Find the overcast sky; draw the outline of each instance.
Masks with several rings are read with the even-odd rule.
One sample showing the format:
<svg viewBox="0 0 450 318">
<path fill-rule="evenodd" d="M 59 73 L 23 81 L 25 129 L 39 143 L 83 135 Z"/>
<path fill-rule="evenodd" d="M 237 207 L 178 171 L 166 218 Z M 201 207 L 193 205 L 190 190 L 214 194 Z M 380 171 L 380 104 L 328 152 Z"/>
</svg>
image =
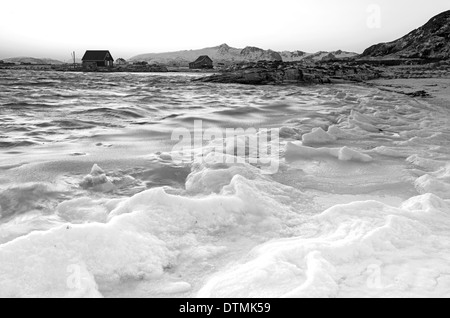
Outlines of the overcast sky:
<svg viewBox="0 0 450 318">
<path fill-rule="evenodd" d="M 360 52 L 372 44 L 394 40 L 422 25 L 435 15 L 450 8 L 450 0 L 218 0 L 21 0 L 0 0 L 0 58 L 20 56 L 47 57 L 63 60 L 70 60 L 70 52 L 75 51 L 79 57 L 88 49 L 109 49 L 115 58 L 128 58 L 138 54 L 210 47 L 225 43 L 234 47 L 257 46 L 265 49 L 282 50 L 300 50 L 310 52 L 322 50 L 342 50 Z"/>
</svg>

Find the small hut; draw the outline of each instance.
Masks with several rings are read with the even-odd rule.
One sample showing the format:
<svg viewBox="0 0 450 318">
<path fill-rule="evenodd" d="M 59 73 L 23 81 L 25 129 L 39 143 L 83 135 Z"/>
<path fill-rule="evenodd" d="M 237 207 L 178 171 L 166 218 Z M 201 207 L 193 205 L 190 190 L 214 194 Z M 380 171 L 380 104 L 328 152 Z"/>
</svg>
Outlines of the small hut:
<svg viewBox="0 0 450 318">
<path fill-rule="evenodd" d="M 119 65 L 126 65 L 127 63 L 127 61 L 126 60 L 122 58 L 118 58 L 116 61 L 116 64 Z"/>
<path fill-rule="evenodd" d="M 201 56 L 195 61 L 191 63 L 189 63 L 189 68 L 192 69 L 212 69 L 213 67 L 213 63 L 212 59 L 205 55 Z"/>
<path fill-rule="evenodd" d="M 114 60 L 112 56 L 108 50 L 87 50 L 82 59 L 83 66 L 86 67 L 92 66 L 101 67 L 113 67 L 114 64 Z"/>
</svg>

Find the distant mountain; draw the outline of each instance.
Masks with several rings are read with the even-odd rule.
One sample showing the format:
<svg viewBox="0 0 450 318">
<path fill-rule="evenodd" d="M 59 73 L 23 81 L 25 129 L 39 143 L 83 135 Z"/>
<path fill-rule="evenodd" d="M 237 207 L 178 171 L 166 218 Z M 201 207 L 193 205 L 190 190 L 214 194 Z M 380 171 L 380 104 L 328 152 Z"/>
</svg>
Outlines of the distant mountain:
<svg viewBox="0 0 450 318">
<path fill-rule="evenodd" d="M 277 61 L 298 61 L 306 59 L 313 61 L 317 61 L 325 58 L 337 58 L 352 57 L 358 54 L 340 51 L 331 52 L 307 53 L 300 51 L 291 52 L 287 51 L 282 52 L 278 52 L 271 50 L 266 50 L 255 47 L 247 47 L 243 49 L 230 47 L 226 43 L 218 46 L 196 50 L 190 50 L 162 53 L 154 53 L 138 55 L 129 59 L 132 61 L 144 61 L 156 64 L 163 64 L 171 66 L 188 66 L 189 63 L 196 60 L 199 56 L 206 55 L 213 60 L 215 65 L 220 63 L 227 64 L 242 62 L 255 62 L 260 60 Z"/>
<path fill-rule="evenodd" d="M 251 47 L 249 46 L 243 49 L 242 49 L 240 53 L 240 57 L 245 61 L 247 61 L 270 60 L 268 61 L 274 60 L 281 61 L 282 59 L 281 55 L 277 52 L 270 50 L 265 50 L 255 47 Z"/>
<path fill-rule="evenodd" d="M 2 61 L 9 63 L 15 63 L 19 64 L 21 63 L 40 64 L 64 64 L 64 62 L 52 59 L 27 57 L 14 57 L 16 58 L 11 58 L 5 59 Z"/>
<path fill-rule="evenodd" d="M 281 56 L 272 51 L 266 51 L 258 48 L 250 47 L 243 49 L 232 48 L 226 44 L 219 45 L 221 46 L 207 48 L 196 50 L 187 50 L 174 52 L 142 54 L 131 58 L 130 61 L 146 61 L 150 63 L 162 64 L 178 66 L 188 66 L 189 63 L 196 60 L 199 56 L 206 55 L 210 57 L 214 62 L 215 64 L 222 63 L 227 64 L 236 62 L 260 60 L 260 59 L 269 60 L 281 60 Z"/>
<path fill-rule="evenodd" d="M 68 59 L 64 61 L 64 63 L 71 64 L 73 64 L 74 63 L 73 59 Z M 76 58 L 75 63 L 82 64 L 80 63 L 82 63 L 82 59 L 80 58 Z"/>
<path fill-rule="evenodd" d="M 450 10 L 434 17 L 423 26 L 411 32 L 405 36 L 393 42 L 376 44 L 370 47 L 364 51 L 361 57 L 386 58 L 427 58 L 446 59 L 450 58 Z"/>
<path fill-rule="evenodd" d="M 340 50 L 330 52 L 320 51 L 316 53 L 308 53 L 300 51 L 296 51 L 292 52 L 287 51 L 281 52 L 282 59 L 286 62 L 292 61 L 307 60 L 316 62 L 317 61 L 329 60 L 340 59 L 352 58 L 357 56 L 359 54 L 352 52 L 348 52 Z"/>
</svg>

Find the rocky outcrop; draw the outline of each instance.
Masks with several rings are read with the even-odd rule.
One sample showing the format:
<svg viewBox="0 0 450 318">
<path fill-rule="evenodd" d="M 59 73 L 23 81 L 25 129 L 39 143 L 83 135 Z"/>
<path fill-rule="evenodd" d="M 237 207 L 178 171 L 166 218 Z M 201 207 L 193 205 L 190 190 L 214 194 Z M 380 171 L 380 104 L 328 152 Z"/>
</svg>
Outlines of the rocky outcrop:
<svg viewBox="0 0 450 318">
<path fill-rule="evenodd" d="M 282 61 L 282 58 L 280 54 L 276 52 L 271 50 L 266 50 L 268 51 L 255 47 L 247 47 L 242 50 L 240 54 L 242 58 L 242 60 L 247 61 L 256 61 L 260 60 L 275 61 Z"/>
<path fill-rule="evenodd" d="M 409 59 L 413 58 L 424 59 L 446 59 L 450 58 L 450 11 L 446 11 L 434 17 L 427 23 L 423 26 L 411 32 L 405 36 L 395 41 L 387 43 L 381 43 L 370 47 L 363 52 L 360 58 L 396 58 Z"/>
<path fill-rule="evenodd" d="M 296 51 L 284 51 L 280 53 L 281 57 L 282 57 L 283 61 L 299 61 L 303 59 L 310 54 L 307 53 L 302 51 L 298 51 L 298 50 Z"/>
<path fill-rule="evenodd" d="M 320 51 L 316 53 L 308 53 L 300 51 L 290 52 L 286 51 L 281 53 L 283 61 L 287 62 L 304 61 L 313 63 L 318 62 L 324 60 L 342 60 L 355 58 L 358 54 L 356 53 L 339 50 L 330 52 Z"/>
<path fill-rule="evenodd" d="M 446 61 L 442 61 L 420 65 L 404 65 L 393 67 L 384 67 L 378 68 L 383 70 L 383 78 L 390 79 L 402 79 L 425 78 L 450 78 L 450 61 Z"/>
<path fill-rule="evenodd" d="M 368 65 L 355 65 L 348 63 L 339 63 L 316 65 L 311 66 L 301 63 L 287 63 L 279 61 L 262 61 L 257 63 L 250 63 L 242 66 L 238 65 L 233 66 L 225 70 L 220 74 L 209 76 L 194 80 L 196 81 L 218 83 L 229 83 L 244 84 L 261 85 L 272 84 L 276 85 L 283 84 L 315 84 L 334 83 L 346 81 L 356 81 L 358 82 L 378 78 L 381 76 L 381 72 L 375 68 Z"/>
<path fill-rule="evenodd" d="M 229 53 L 232 48 L 225 43 L 219 46 L 218 47 L 218 53 L 224 55 Z"/>
</svg>

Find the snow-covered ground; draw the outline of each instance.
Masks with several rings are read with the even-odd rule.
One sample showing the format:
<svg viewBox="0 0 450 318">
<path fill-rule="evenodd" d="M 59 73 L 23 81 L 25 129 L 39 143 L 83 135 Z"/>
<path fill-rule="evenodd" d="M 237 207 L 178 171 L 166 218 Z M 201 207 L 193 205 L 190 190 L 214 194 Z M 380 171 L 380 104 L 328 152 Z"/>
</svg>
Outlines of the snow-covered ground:
<svg viewBox="0 0 450 318">
<path fill-rule="evenodd" d="M 124 79 L 111 74 L 85 76 L 86 86 L 80 86 L 71 98 L 62 86 L 51 87 L 60 75 L 51 75 L 46 88 L 33 86 L 35 73 L 18 79 L 4 78 L 0 83 L 8 94 L 1 97 L 2 133 L 5 137 L 0 159 L 0 297 L 52 296 L 99 297 L 135 296 L 140 297 L 362 297 L 450 296 L 450 108 L 440 99 L 415 99 L 374 88 L 345 85 L 307 87 L 261 87 L 191 83 L 187 75 L 130 75 Z M 192 128 L 193 121 L 202 119 L 205 127 L 275 129 L 280 131 L 280 153 L 269 154 L 279 169 L 268 174 L 260 164 L 234 163 L 239 151 L 224 156 L 212 151 L 221 138 L 194 149 L 194 158 L 183 163 L 175 162 L 170 134 L 178 127 Z M 245 155 L 257 151 L 252 144 L 245 144 Z M 33 145 L 11 146 L 20 141 L 29 141 Z"/>
</svg>

